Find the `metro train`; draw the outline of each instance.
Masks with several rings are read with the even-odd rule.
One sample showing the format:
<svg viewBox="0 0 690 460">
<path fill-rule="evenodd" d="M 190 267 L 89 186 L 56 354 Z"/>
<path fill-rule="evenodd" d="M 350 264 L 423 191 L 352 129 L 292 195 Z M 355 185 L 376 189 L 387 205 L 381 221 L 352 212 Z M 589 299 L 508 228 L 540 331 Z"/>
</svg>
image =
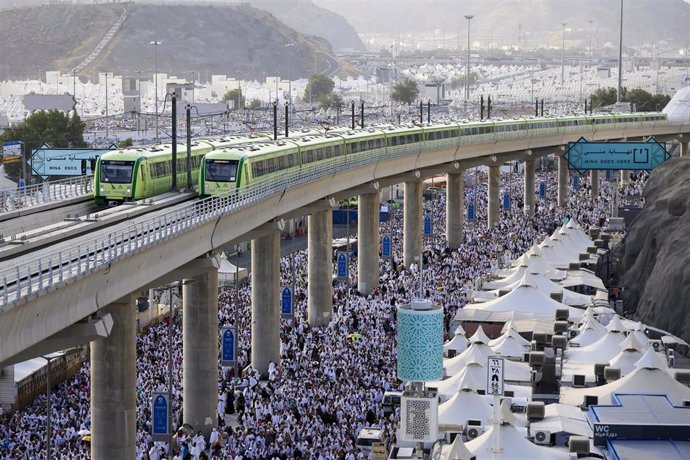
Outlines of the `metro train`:
<svg viewBox="0 0 690 460">
<path fill-rule="evenodd" d="M 213 151 L 205 155 L 200 168 L 199 193 L 202 197 L 226 193 L 233 189 L 247 185 L 260 178 L 264 179 L 274 175 L 282 174 L 293 168 L 300 168 L 332 158 L 385 148 L 391 151 L 416 145 L 424 149 L 424 143 L 431 149 L 431 144 L 469 136 L 478 141 L 492 142 L 498 133 L 522 131 L 526 130 L 535 131 L 576 126 L 599 125 L 618 123 L 632 127 L 644 123 L 656 123 L 666 120 L 666 114 L 642 114 L 609 115 L 492 121 L 465 123 L 441 123 L 426 125 L 393 126 L 389 125 L 353 130 L 339 129 L 322 134 L 282 140 L 277 142 L 260 142 L 249 145 L 239 145 Z"/>
<path fill-rule="evenodd" d="M 593 130 L 599 125 L 615 123 L 632 127 L 666 121 L 666 115 L 658 113 L 640 113 L 641 114 L 602 115 L 504 120 L 491 120 L 457 123 L 451 122 L 422 125 L 384 125 L 352 130 L 339 128 L 323 133 L 308 130 L 293 132 L 293 138 L 272 141 L 267 135 L 245 136 L 236 135 L 212 139 L 200 139 L 192 143 L 192 186 L 199 185 L 198 192 L 201 197 L 219 195 L 252 183 L 258 179 L 267 179 L 295 168 L 304 168 L 330 159 L 375 150 L 398 151 L 417 147 L 419 151 L 439 143 L 467 137 L 476 142 L 493 142 L 499 134 L 509 132 L 549 130 L 578 126 L 591 126 Z M 94 196 L 97 204 L 130 201 L 151 197 L 169 190 L 172 183 L 172 145 L 164 145 L 123 149 L 106 153 L 98 159 L 94 176 Z M 187 185 L 186 156 L 186 145 L 178 143 L 177 183 Z"/>
</svg>

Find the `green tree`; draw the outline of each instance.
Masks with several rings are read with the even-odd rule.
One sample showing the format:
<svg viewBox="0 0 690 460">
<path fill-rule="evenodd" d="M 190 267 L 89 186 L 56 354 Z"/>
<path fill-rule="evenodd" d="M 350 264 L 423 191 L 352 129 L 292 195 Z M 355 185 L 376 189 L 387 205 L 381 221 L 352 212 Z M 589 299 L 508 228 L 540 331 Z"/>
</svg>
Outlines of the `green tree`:
<svg viewBox="0 0 690 460">
<path fill-rule="evenodd" d="M 597 89 L 594 93 L 590 95 L 591 100 L 594 108 L 598 108 L 614 104 L 617 99 L 617 92 L 616 88 L 608 87 L 610 88 L 601 88 Z M 623 89 L 623 94 L 625 94 L 625 89 Z"/>
<path fill-rule="evenodd" d="M 133 145 L 133 141 L 132 138 L 128 138 L 124 140 L 119 142 L 118 144 L 118 148 L 122 148 L 121 149 L 130 147 Z"/>
<path fill-rule="evenodd" d="M 341 96 L 335 93 L 331 92 L 332 93 L 324 95 L 319 98 L 319 107 L 322 109 L 336 108 L 343 105 L 343 101 Z"/>
<path fill-rule="evenodd" d="M 38 149 L 42 144 L 47 144 L 54 148 L 85 147 L 83 136 L 85 125 L 76 113 L 69 115 L 57 110 L 37 111 L 30 115 L 21 123 L 4 131 L 0 136 L 0 141 L 4 142 L 11 141 L 22 141 L 25 154 L 27 161 L 34 150 Z M 9 178 L 16 181 L 20 178 L 21 163 L 6 164 L 5 171 Z"/>
<path fill-rule="evenodd" d="M 664 109 L 663 108 L 667 105 L 670 100 L 670 96 L 661 94 L 653 95 L 646 91 L 638 88 L 626 92 L 625 97 L 625 102 L 632 102 L 635 106 L 636 111 L 641 112 L 651 112 Z"/>
<path fill-rule="evenodd" d="M 250 109 L 257 109 L 261 107 L 261 101 L 258 99 L 255 98 L 250 101 L 249 106 Z"/>
<path fill-rule="evenodd" d="M 408 104 L 412 104 L 417 98 L 419 94 L 419 90 L 417 84 L 411 80 L 407 79 L 403 81 L 396 84 L 392 92 L 391 97 L 392 99 L 401 103 Z"/>
<path fill-rule="evenodd" d="M 466 79 L 464 74 L 459 74 L 451 77 L 450 85 L 452 89 L 464 88 L 466 84 Z M 475 72 L 470 72 L 470 83 L 475 84 L 478 80 L 478 74 Z"/>
<path fill-rule="evenodd" d="M 329 95 L 333 91 L 335 84 L 332 79 L 320 73 L 310 75 L 305 91 L 305 96 L 310 97 L 310 101 L 320 101 L 322 96 Z"/>
<path fill-rule="evenodd" d="M 232 101 L 234 104 L 235 109 L 237 109 L 245 107 L 246 100 L 240 88 L 235 88 L 225 93 L 223 97 L 223 102 Z"/>
</svg>

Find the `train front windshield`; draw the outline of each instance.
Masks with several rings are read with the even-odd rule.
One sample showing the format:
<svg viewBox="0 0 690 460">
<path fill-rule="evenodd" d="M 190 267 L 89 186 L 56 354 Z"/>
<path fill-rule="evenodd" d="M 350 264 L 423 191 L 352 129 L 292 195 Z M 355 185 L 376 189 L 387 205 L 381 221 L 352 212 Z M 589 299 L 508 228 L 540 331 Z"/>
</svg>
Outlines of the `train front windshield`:
<svg viewBox="0 0 690 460">
<path fill-rule="evenodd" d="M 125 161 L 103 160 L 100 166 L 100 178 L 101 182 L 122 184 L 123 183 L 131 183 L 134 165 L 134 161 Z"/>
<path fill-rule="evenodd" d="M 238 161 L 234 160 L 218 160 L 206 159 L 206 168 L 205 175 L 206 181 L 217 182 L 236 182 Z"/>
</svg>

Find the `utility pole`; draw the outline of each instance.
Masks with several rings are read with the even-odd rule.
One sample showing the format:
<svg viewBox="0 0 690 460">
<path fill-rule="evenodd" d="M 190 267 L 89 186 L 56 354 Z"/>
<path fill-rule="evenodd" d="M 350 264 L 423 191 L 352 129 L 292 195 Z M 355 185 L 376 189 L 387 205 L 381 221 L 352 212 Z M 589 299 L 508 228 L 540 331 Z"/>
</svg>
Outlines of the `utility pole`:
<svg viewBox="0 0 690 460">
<path fill-rule="evenodd" d="M 467 19 L 468 24 L 467 47 L 467 53 L 466 76 L 466 88 L 465 101 L 469 100 L 470 92 L 470 48 L 471 44 L 470 39 L 470 21 L 475 16 L 471 15 L 464 15 L 465 19 Z"/>
<path fill-rule="evenodd" d="M 623 50 L 622 51 L 623 44 L 623 0 L 620 0 L 620 18 L 619 41 L 618 66 L 618 76 L 617 99 L 617 103 L 622 102 L 622 58 Z"/>
<path fill-rule="evenodd" d="M 565 29 L 567 25 L 566 21 L 561 23 L 562 29 L 562 59 L 561 80 L 561 84 L 564 84 L 564 68 L 565 58 L 564 53 L 565 33 Z"/>
<path fill-rule="evenodd" d="M 159 137 L 159 125 L 158 102 L 157 77 L 158 72 L 157 65 L 157 48 L 162 42 L 153 40 L 149 44 L 154 46 L 155 64 L 154 82 L 155 88 L 155 97 L 154 95 L 155 103 L 155 114 L 156 130 L 155 128 L 156 134 L 156 139 L 160 138 Z"/>
</svg>

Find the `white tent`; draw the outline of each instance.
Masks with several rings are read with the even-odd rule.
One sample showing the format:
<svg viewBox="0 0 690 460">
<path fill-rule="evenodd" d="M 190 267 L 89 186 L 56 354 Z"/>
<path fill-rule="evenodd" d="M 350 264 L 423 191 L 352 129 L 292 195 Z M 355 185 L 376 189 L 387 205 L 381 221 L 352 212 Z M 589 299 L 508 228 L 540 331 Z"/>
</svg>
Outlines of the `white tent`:
<svg viewBox="0 0 690 460">
<path fill-rule="evenodd" d="M 690 388 L 677 381 L 664 370 L 666 365 L 665 359 L 662 354 L 649 348 L 635 365 L 635 370 L 620 379 L 599 387 L 587 388 L 571 388 L 561 387 L 560 403 L 578 406 L 583 403 L 585 396 L 597 396 L 599 404 L 612 404 L 611 395 L 616 394 L 666 394 L 675 406 L 681 406 L 684 400 L 690 400 Z"/>
<path fill-rule="evenodd" d="M 594 343 L 601 339 L 607 332 L 606 328 L 601 324 L 591 315 L 587 315 L 584 323 L 580 326 L 578 335 L 570 341 L 571 346 L 575 344 L 580 347 L 585 347 Z"/>
<path fill-rule="evenodd" d="M 488 424 L 492 413 L 492 407 L 476 391 L 477 383 L 473 381 L 472 373 L 465 373 L 459 384 L 457 393 L 447 401 L 438 406 L 438 420 L 439 424 L 467 426 L 467 420 L 480 420 L 482 426 Z"/>
<path fill-rule="evenodd" d="M 531 342 L 520 335 L 515 328 L 513 320 L 512 319 L 504 324 L 502 335 L 497 338 L 492 340 L 488 343 L 491 348 L 498 345 L 509 336 L 514 338 L 518 343 L 524 346 L 531 346 Z"/>
<path fill-rule="evenodd" d="M 525 272 L 522 278 L 516 279 L 511 283 L 503 286 L 501 289 L 513 290 L 526 281 L 529 284 L 536 287 L 546 294 L 558 293 L 562 293 L 562 303 L 571 306 L 586 306 L 592 304 L 592 297 L 587 295 L 576 293 L 564 288 L 540 274 Z M 476 291 L 472 294 L 474 302 L 481 302 L 495 299 L 499 297 L 500 289 L 489 291 Z"/>
<path fill-rule="evenodd" d="M 586 413 L 576 407 L 562 404 L 548 404 L 545 407 L 544 419 L 530 423 L 530 430 L 533 434 L 537 431 L 548 431 L 552 434 L 562 432 L 592 438 L 593 434 L 591 426 L 589 425 Z"/>
<path fill-rule="evenodd" d="M 474 342 L 465 351 L 454 357 L 449 359 L 444 359 L 443 367 L 446 375 L 452 376 L 461 371 L 463 367 L 472 362 L 476 362 L 484 366 L 487 362 L 488 358 L 494 354 L 492 350 L 486 343 Z"/>
<path fill-rule="evenodd" d="M 566 451 L 536 445 L 528 440 L 525 436 L 523 431 L 509 423 L 505 423 L 500 425 L 493 425 L 489 427 L 486 432 L 477 438 L 465 443 L 465 447 L 475 455 L 477 460 L 494 459 L 509 460 L 557 460 L 561 459 L 565 460 L 569 458 Z M 492 452 L 493 442 L 493 436 L 498 436 L 499 447 L 500 451 L 496 453 Z M 498 433 L 494 432 L 498 429 Z"/>
<path fill-rule="evenodd" d="M 620 353 L 610 360 L 609 365 L 610 367 L 620 369 L 621 375 L 622 377 L 632 372 L 635 368 L 635 363 L 640 360 L 647 348 L 647 346 L 639 342 L 635 335 L 631 333 L 626 338 L 620 345 L 621 349 Z"/>
<path fill-rule="evenodd" d="M 529 352 L 530 348 L 522 344 L 512 336 L 509 336 L 504 339 L 497 345 L 491 347 L 497 355 L 499 355 L 510 358 L 523 359 L 525 353 Z"/>
<path fill-rule="evenodd" d="M 519 311 L 540 314 L 555 314 L 557 309 L 569 309 L 569 314 L 571 319 L 579 319 L 582 315 L 584 310 L 579 310 L 556 301 L 541 291 L 531 283 L 527 277 L 523 277 L 520 285 L 505 295 L 493 300 L 481 303 L 475 303 L 467 304 L 463 310 L 504 311 Z"/>
<path fill-rule="evenodd" d="M 459 325 L 455 332 L 454 337 L 443 345 L 444 353 L 447 357 L 448 350 L 454 350 L 458 354 L 463 352 L 468 348 L 469 342 L 465 335 L 465 332 L 461 325 Z"/>
<path fill-rule="evenodd" d="M 245 268 L 237 267 L 229 261 L 224 253 L 221 253 L 221 259 L 220 266 L 218 270 L 218 278 L 219 284 L 226 284 L 230 285 L 235 283 L 236 276 L 238 281 L 242 280 L 247 277 L 248 270 Z"/>
<path fill-rule="evenodd" d="M 607 363 L 620 352 L 619 344 L 626 338 L 623 332 L 624 328 L 617 315 L 606 327 L 608 332 L 601 338 L 595 342 L 583 347 L 577 348 L 570 348 L 565 351 L 565 359 L 570 363 L 587 363 L 591 364 L 598 363 Z"/>
</svg>

